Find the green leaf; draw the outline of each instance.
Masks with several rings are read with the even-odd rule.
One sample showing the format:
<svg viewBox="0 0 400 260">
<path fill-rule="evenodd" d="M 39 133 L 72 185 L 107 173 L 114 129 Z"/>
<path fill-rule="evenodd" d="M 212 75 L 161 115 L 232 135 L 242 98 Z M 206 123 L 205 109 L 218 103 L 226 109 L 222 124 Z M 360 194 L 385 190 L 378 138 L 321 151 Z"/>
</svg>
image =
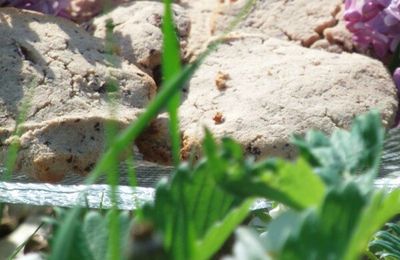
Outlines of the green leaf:
<svg viewBox="0 0 400 260">
<path fill-rule="evenodd" d="M 400 226 L 399 224 L 391 223 L 387 223 L 386 225 L 395 235 L 400 237 Z"/>
<path fill-rule="evenodd" d="M 259 177 L 259 180 L 272 190 L 279 191 L 286 198 L 278 202 L 283 202 L 287 201 L 286 204 L 290 206 L 290 204 L 299 205 L 295 208 L 303 208 L 319 204 L 322 200 L 325 192 L 325 187 L 320 178 L 316 175 L 308 164 L 304 160 L 300 159 L 298 161 L 292 164 L 284 161 L 277 161 L 277 167 L 275 172 L 266 171 L 261 173 Z M 269 193 L 266 189 L 263 195 L 268 199 L 268 195 L 273 196 L 273 194 Z"/>
<path fill-rule="evenodd" d="M 376 234 L 376 238 L 380 240 L 384 240 L 391 243 L 397 247 L 400 252 L 400 240 L 397 236 L 393 234 L 388 231 L 381 231 Z"/>
<path fill-rule="evenodd" d="M 88 244 L 88 251 L 92 252 L 94 260 L 101 260 L 106 259 L 107 254 L 107 250 L 108 232 L 107 222 L 103 216 L 99 212 L 95 211 L 89 211 L 85 216 L 83 222 L 83 229 L 84 235 Z"/>
<path fill-rule="evenodd" d="M 237 204 L 236 198 L 217 186 L 210 173 L 206 171 L 207 168 L 205 164 L 201 164 L 192 171 L 188 166 L 181 166 L 172 177 L 171 183 L 163 183 L 157 188 L 154 205 L 148 205 L 144 207 L 143 212 L 145 218 L 152 220 L 156 224 L 156 228 L 163 233 L 165 250 L 166 249 L 172 259 L 193 259 L 195 256 L 197 240 L 202 245 L 208 242 L 204 238 L 213 239 L 213 243 L 221 245 L 227 238 L 224 232 L 230 234 L 233 230 L 232 223 L 235 224 L 238 220 L 242 221 L 244 217 L 242 214 L 247 215 L 250 206 L 246 204 L 246 212 L 242 210 L 235 214 L 235 211 L 231 212 Z M 206 235 L 212 226 L 221 221 L 221 226 L 218 231 L 223 235 L 210 237 Z M 202 254 L 212 255 L 216 249 L 202 246 L 203 249 Z M 233 214 L 230 218 L 226 216 Z M 228 224 L 224 224 L 226 220 Z"/>
<path fill-rule="evenodd" d="M 108 248 L 107 254 L 107 258 L 112 259 L 117 259 L 121 258 L 121 252 L 123 252 L 127 244 L 131 223 L 131 219 L 128 212 L 121 212 L 115 209 L 111 209 L 106 211 L 106 215 L 104 216 L 105 220 L 105 226 L 97 231 L 103 230 L 107 232 L 102 235 L 100 233 L 99 235 L 107 238 L 109 248 Z M 114 250 L 118 251 L 118 258 L 115 257 L 115 253 L 110 251 L 109 249 L 113 243 Z M 115 225 L 117 226 L 118 232 L 115 232 Z M 106 241 L 102 241 L 103 244 Z M 101 259 L 106 259 L 104 258 L 98 258 Z"/>
<path fill-rule="evenodd" d="M 224 219 L 216 223 L 208 229 L 208 231 L 204 237 L 196 243 L 196 248 L 195 259 L 210 259 L 222 246 L 236 228 L 238 226 L 242 223 L 247 216 L 252 203 L 255 201 L 249 200 L 240 206 L 231 210 Z"/>
<path fill-rule="evenodd" d="M 278 159 L 276 160 L 268 160 L 256 165 L 251 170 L 251 163 L 248 163 L 247 171 L 238 171 L 237 166 L 230 164 L 229 170 L 222 179 L 221 185 L 241 196 L 262 197 L 276 201 L 297 209 L 302 209 L 310 206 L 317 205 L 322 201 L 325 191 L 325 185 L 308 164 L 304 160 L 300 159 L 293 163 Z"/>
<path fill-rule="evenodd" d="M 211 162 L 212 167 L 209 169 L 218 180 L 219 184 L 237 195 L 244 197 L 262 197 L 280 202 L 295 208 L 301 209 L 313 205 L 317 205 L 322 201 L 325 191 L 325 185 L 308 164 L 302 159 L 294 163 L 287 162 L 283 160 L 268 160 L 258 163 L 245 159 L 243 153 L 241 146 L 231 139 L 227 138 L 222 139 L 222 149 L 219 149 L 210 132 L 206 130 L 206 136 L 204 142 L 204 150 L 208 160 Z"/>
<path fill-rule="evenodd" d="M 398 242 L 394 243 L 391 241 L 392 235 L 388 233 L 386 237 L 380 237 L 379 240 L 376 240 L 369 243 L 369 250 L 373 250 L 375 253 L 375 255 L 380 256 L 390 254 L 390 256 L 397 256 L 396 260 L 400 258 L 400 248 Z"/>
<path fill-rule="evenodd" d="M 53 241 L 51 246 L 52 250 L 48 260 L 59 260 L 78 259 L 87 260 L 92 259 L 92 257 L 88 255 L 87 251 L 82 253 L 82 247 L 84 247 L 86 240 L 82 237 L 80 221 L 78 219 L 83 210 L 84 209 L 79 208 L 75 208 L 70 210 L 60 219 L 59 223 L 63 223 L 55 230 L 55 237 Z"/>
<path fill-rule="evenodd" d="M 383 191 L 375 193 L 370 202 L 367 208 L 364 209 L 361 217 L 357 224 L 354 234 L 349 244 L 349 249 L 344 259 L 353 259 L 359 254 L 366 248 L 374 233 L 378 231 L 386 222 L 396 215 L 400 213 L 400 189 L 387 194 Z"/>
<path fill-rule="evenodd" d="M 327 194 L 323 203 L 317 208 L 311 208 L 302 212 L 291 212 L 285 213 L 271 223 L 271 230 L 275 231 L 267 234 L 267 241 L 272 241 L 276 239 L 275 235 L 277 230 L 282 229 L 285 235 L 284 239 L 274 244 L 281 247 L 271 247 L 272 255 L 278 255 L 280 259 L 343 259 L 354 229 L 363 207 L 367 203 L 361 192 L 355 183 L 350 183 L 338 189 L 330 190 Z M 286 227 L 280 225 L 290 223 Z M 286 221 L 279 220 L 286 219 Z"/>
<path fill-rule="evenodd" d="M 222 150 L 218 153 L 218 147 L 209 131 L 206 131 L 206 136 L 204 142 L 204 149 L 208 159 L 212 162 L 213 167 L 209 170 L 214 172 L 214 176 L 218 179 L 219 184 L 234 193 L 243 197 L 262 197 L 280 202 L 295 208 L 303 208 L 309 205 L 317 204 L 322 200 L 324 193 L 324 184 L 319 178 L 305 162 L 301 160 L 294 164 L 281 160 L 267 160 L 257 164 L 250 160 L 244 158 L 241 146 L 229 138 L 222 139 Z"/>
<path fill-rule="evenodd" d="M 222 41 L 220 40 L 211 44 L 204 53 L 200 54 L 196 60 L 183 68 L 181 72 L 166 80 L 155 98 L 149 104 L 145 111 L 139 116 L 137 120 L 118 135 L 110 146 L 102 156 L 91 173 L 86 180 L 84 184 L 92 184 L 105 172 L 110 171 L 109 166 L 114 164 L 114 160 L 126 150 L 127 146 L 131 145 L 134 141 L 148 125 L 167 105 L 170 101 L 171 97 L 177 94 L 187 82 L 205 59 L 218 45 Z M 82 210 L 77 207 L 68 211 L 63 225 L 57 233 L 54 239 L 54 247 L 50 259 L 71 259 L 65 252 L 73 251 L 71 246 L 74 239 L 74 235 L 77 229 L 75 227 L 76 223 L 76 219 L 80 214 Z M 187 231 L 177 231 L 169 228 L 177 226 L 175 225 L 161 225 L 160 230 L 166 234 L 166 241 L 170 243 L 171 234 Z M 237 22 L 243 18 L 250 9 L 250 4 L 254 4 L 255 0 L 248 0 L 246 7 L 237 19 L 233 22 L 229 28 L 230 31 Z M 165 208 L 161 207 L 162 211 L 168 209 L 169 211 L 170 204 L 166 203 Z M 191 247 L 191 239 L 187 240 L 189 250 Z M 165 218 L 171 220 L 171 215 Z M 164 223 L 173 223 L 173 221 L 167 221 Z M 187 232 L 190 234 L 190 227 Z M 164 222 L 156 222 L 159 224 Z M 168 193 L 168 188 L 165 192 Z M 152 207 L 145 207 L 148 209 Z M 158 218 L 154 217 L 155 220 Z"/>
<path fill-rule="evenodd" d="M 81 209 L 77 208 L 67 211 L 60 211 L 62 214 L 55 219 L 56 223 L 55 229 L 56 235 L 52 245 L 52 250 L 49 259 L 67 259 L 100 260 L 107 259 L 108 255 L 107 248 L 110 237 L 109 234 L 109 223 L 111 219 L 111 210 L 108 210 L 106 215 L 104 217 L 99 211 L 89 211 L 83 215 Z M 119 240 L 123 242 L 118 244 L 119 250 L 122 252 L 128 239 L 128 235 L 130 228 L 130 218 L 128 212 L 123 212 L 117 214 L 117 218 L 121 231 Z M 69 219 L 72 215 L 74 218 Z"/>
<path fill-rule="evenodd" d="M 384 128 L 382 127 L 380 118 L 378 113 L 374 111 L 358 117 L 355 119 L 350 132 L 342 130 L 336 130 L 329 139 L 323 133 L 315 131 L 308 132 L 304 138 L 296 136 L 293 141 L 298 148 L 301 156 L 307 160 L 316 170 L 328 184 L 339 184 L 348 179 L 356 178 L 369 188 L 372 181 L 377 175 L 379 170 L 380 158 L 384 141 Z"/>
<path fill-rule="evenodd" d="M 163 81 L 168 81 L 181 72 L 181 65 L 180 46 L 173 19 L 171 3 L 171 0 L 164 0 L 163 34 L 162 68 L 163 76 Z M 181 147 L 180 141 L 178 112 L 178 108 L 180 104 L 180 93 L 178 92 L 172 96 L 168 104 L 169 122 L 169 131 L 171 135 L 172 149 L 173 160 L 176 166 L 178 165 L 180 160 L 180 151 Z"/>
<path fill-rule="evenodd" d="M 193 169 L 186 164 L 182 165 L 177 169 L 169 183 L 164 182 L 157 188 L 155 200 L 154 204 L 145 206 L 143 210 L 144 216 L 156 224 L 156 228 L 163 233 L 165 250 L 166 249 L 172 259 L 192 259 L 198 257 L 198 259 L 206 259 L 212 256 L 226 240 L 233 231 L 236 226 L 247 216 L 250 206 L 249 202 L 244 202 L 244 199 L 240 199 L 218 186 L 214 177 L 220 172 L 227 171 L 228 164 L 222 164 L 218 167 L 211 153 L 206 153 L 203 161 L 198 163 Z M 208 141 L 213 143 L 213 140 L 208 139 Z"/>
<path fill-rule="evenodd" d="M 271 222 L 266 240 L 266 245 L 271 255 L 277 256 L 281 259 L 357 259 L 364 253 L 373 234 L 381 228 L 385 222 L 400 212 L 400 191 L 396 191 L 389 194 L 382 192 L 378 192 L 371 194 L 365 194 L 359 184 L 353 181 L 329 190 L 322 204 L 316 208 L 310 208 L 301 212 L 296 212 L 292 210 L 284 213 Z M 387 242 L 380 244 L 388 247 Z M 397 251 L 393 250 L 387 253 L 394 253 Z"/>
</svg>

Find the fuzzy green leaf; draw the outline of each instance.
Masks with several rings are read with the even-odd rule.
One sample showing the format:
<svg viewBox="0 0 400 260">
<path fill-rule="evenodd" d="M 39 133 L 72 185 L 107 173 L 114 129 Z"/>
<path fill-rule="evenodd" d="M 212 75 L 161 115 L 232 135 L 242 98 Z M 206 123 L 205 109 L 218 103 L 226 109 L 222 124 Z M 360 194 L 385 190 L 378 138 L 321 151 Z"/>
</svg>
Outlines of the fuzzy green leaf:
<svg viewBox="0 0 400 260">
<path fill-rule="evenodd" d="M 368 186 L 377 175 L 379 170 L 380 158 L 384 141 L 384 132 L 378 112 L 371 112 L 355 119 L 350 132 L 339 130 L 335 131 L 330 138 L 326 137 L 323 133 L 316 131 L 309 131 L 304 138 L 298 137 L 294 137 L 294 144 L 297 146 L 302 157 L 306 159 L 317 171 L 328 184 L 337 184 L 349 178 L 357 178 Z"/>
<path fill-rule="evenodd" d="M 352 233 L 366 201 L 356 184 L 351 183 L 344 186 L 340 189 L 335 189 L 328 192 L 322 205 L 317 208 L 311 208 L 305 211 L 299 213 L 291 211 L 282 215 L 276 220 L 271 223 L 271 230 L 275 230 L 275 232 L 269 232 L 267 236 L 267 244 L 281 246 L 274 248 L 270 248 L 272 254 L 279 255 L 279 259 L 342 259 L 346 252 Z M 285 233 L 284 240 L 278 243 L 274 242 L 277 230 L 281 230 Z M 279 219 L 288 219 L 286 215 L 290 215 L 290 222 L 284 222 Z M 280 225 L 290 223 L 288 227 Z"/>
<path fill-rule="evenodd" d="M 112 219 L 114 213 L 110 209 L 105 216 L 97 211 L 91 211 L 87 213 L 84 217 L 83 222 L 83 233 L 85 237 L 88 248 L 95 260 L 100 260 L 105 259 L 110 256 L 108 251 L 107 246 L 112 238 L 110 236 L 110 230 L 109 226 Z M 126 243 L 128 239 L 128 235 L 130 228 L 131 219 L 127 212 L 117 212 L 116 218 L 116 222 L 118 223 L 120 232 L 119 233 L 120 237 L 117 246 L 120 253 L 125 247 Z"/>
<path fill-rule="evenodd" d="M 143 208 L 144 217 L 151 220 L 156 224 L 156 228 L 163 233 L 164 241 L 164 246 L 172 259 L 194 259 L 195 255 L 197 243 L 201 243 L 202 253 L 207 255 L 211 255 L 220 247 L 214 245 L 221 245 L 227 239 L 227 235 L 213 236 L 206 236 L 211 227 L 220 222 L 219 232 L 230 234 L 234 229 L 246 216 L 249 210 L 249 204 L 235 215 L 233 209 L 238 203 L 234 196 L 219 188 L 213 180 L 213 176 L 205 171 L 206 167 L 202 164 L 197 167 L 192 173 L 189 168 L 181 166 L 173 176 L 171 183 L 165 183 L 157 188 L 154 205 L 148 205 Z M 213 239 L 212 247 L 204 246 L 207 242 L 207 239 Z M 226 216 L 232 214 L 233 220 Z"/>
<path fill-rule="evenodd" d="M 98 212 L 94 211 L 89 211 L 85 216 L 83 222 L 83 227 L 84 235 L 88 244 L 88 251 L 91 251 L 95 260 L 99 260 L 106 259 L 107 251 L 108 231 L 107 222 L 105 218 Z"/>
<path fill-rule="evenodd" d="M 204 150 L 207 157 L 212 163 L 213 167 L 209 169 L 218 180 L 220 185 L 240 196 L 245 197 L 262 197 L 274 200 L 299 209 L 319 204 L 323 198 L 325 190 L 324 184 L 318 176 L 314 173 L 312 169 L 304 160 L 300 160 L 293 164 L 282 160 L 269 160 L 259 163 L 254 163 L 252 160 L 245 160 L 241 146 L 229 138 L 224 138 L 221 145 L 222 149 L 219 149 L 210 132 L 206 130 L 206 136 L 204 142 Z"/>
<path fill-rule="evenodd" d="M 400 190 L 396 190 L 388 194 L 382 191 L 378 192 L 372 197 L 368 207 L 364 209 L 362 215 L 357 223 L 357 225 L 353 237 L 349 244 L 349 249 L 344 259 L 353 259 L 361 252 L 366 248 L 368 243 L 371 239 L 374 233 L 378 231 L 384 224 L 397 214 L 400 214 Z"/>
<path fill-rule="evenodd" d="M 210 259 L 223 245 L 225 241 L 227 241 L 232 232 L 242 223 L 247 216 L 253 200 L 248 200 L 240 206 L 230 210 L 222 220 L 213 224 L 208 230 L 203 238 L 197 242 L 196 247 L 195 259 L 203 260 Z"/>
<path fill-rule="evenodd" d="M 318 208 L 313 208 L 300 212 L 291 211 L 284 213 L 271 223 L 267 236 L 266 244 L 271 254 L 279 256 L 279 259 L 357 259 L 365 252 L 368 242 L 376 231 L 380 229 L 386 221 L 400 212 L 400 191 L 396 191 L 389 194 L 381 192 L 377 192 L 371 195 L 366 195 L 358 183 L 354 182 L 350 182 L 346 184 L 329 190 L 323 203 Z M 393 250 L 388 253 L 394 253 L 397 251 Z"/>
<path fill-rule="evenodd" d="M 156 228 L 162 231 L 164 239 L 164 245 L 171 258 L 176 259 L 206 259 L 212 256 L 226 240 L 233 231 L 236 226 L 247 216 L 250 206 L 249 202 L 245 202 L 224 190 L 216 184 L 215 176 L 220 172 L 227 171 L 227 168 L 219 168 L 215 163 L 212 153 L 206 153 L 204 160 L 196 165 L 193 169 L 186 165 L 181 165 L 174 174 L 170 182 L 161 184 L 156 191 L 156 195 L 154 204 L 145 206 L 143 212 L 145 217 L 151 220 L 156 224 Z M 228 165 L 220 165 L 223 167 L 228 167 Z"/>
<path fill-rule="evenodd" d="M 88 260 L 92 259 L 92 256 L 89 256 L 88 253 L 84 254 L 81 253 L 81 248 L 84 247 L 86 241 L 82 236 L 81 229 L 81 225 L 78 219 L 83 210 L 84 209 L 78 208 L 70 209 L 65 216 L 61 216 L 58 226 L 55 232 L 55 237 L 52 243 L 52 250 L 48 260 L 60 260 L 77 259 Z M 60 222 L 62 224 L 60 227 Z"/>
<path fill-rule="evenodd" d="M 109 233 L 110 211 L 104 216 L 100 213 L 96 211 L 90 211 L 83 214 L 82 209 L 77 208 L 67 211 L 59 211 L 63 213 L 55 219 L 56 234 L 55 239 L 52 244 L 52 250 L 49 259 L 77 259 L 88 260 L 107 259 L 107 246 L 109 238 Z M 121 251 L 124 247 L 127 240 L 130 224 L 130 218 L 128 214 L 124 212 L 118 214 L 118 222 L 120 226 L 120 241 L 124 241 L 118 245 Z"/>
</svg>

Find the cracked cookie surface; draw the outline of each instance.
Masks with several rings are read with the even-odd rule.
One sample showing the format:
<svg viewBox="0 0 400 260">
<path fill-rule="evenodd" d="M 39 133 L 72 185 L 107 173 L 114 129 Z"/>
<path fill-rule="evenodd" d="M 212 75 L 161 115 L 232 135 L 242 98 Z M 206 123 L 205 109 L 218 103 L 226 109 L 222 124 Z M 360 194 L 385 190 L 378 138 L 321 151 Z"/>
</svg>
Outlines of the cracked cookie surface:
<svg viewBox="0 0 400 260">
<path fill-rule="evenodd" d="M 325 37 L 323 32 L 327 28 L 334 27 L 338 21 L 337 15 L 341 9 L 343 4 L 343 0 L 256 0 L 254 5 L 247 16 L 238 25 L 235 29 L 247 33 L 260 33 L 266 36 L 297 42 L 306 47 L 310 47 L 315 42 Z M 244 0 L 231 1 L 229 0 L 218 0 L 196 1 L 182 0 L 183 4 L 189 11 L 190 16 L 192 20 L 192 29 L 188 45 L 187 56 L 193 55 L 196 56 L 205 46 L 210 37 L 217 36 L 224 31 L 240 12 L 248 1 Z"/>
<path fill-rule="evenodd" d="M 7 141 L 14 129 L 21 112 L 26 108 L 25 115 L 21 127 L 23 131 L 20 140 L 25 140 L 24 145 L 24 156 L 19 158 L 16 169 L 40 169 L 36 167 L 47 160 L 64 161 L 66 154 L 58 153 L 61 151 L 51 147 L 38 129 L 47 129 L 46 132 L 49 136 L 59 129 L 56 125 L 64 121 L 78 120 L 75 124 L 76 129 L 85 128 L 87 124 L 91 124 L 91 118 L 98 118 L 101 124 L 110 119 L 114 119 L 120 124 L 125 124 L 129 121 L 134 120 L 155 94 L 156 88 L 154 81 L 145 73 L 133 65 L 116 56 L 109 56 L 105 53 L 104 48 L 95 38 L 73 23 L 61 18 L 42 15 L 37 13 L 9 8 L 0 8 L 0 34 L 2 38 L 0 46 L 0 72 L 2 76 L 2 84 L 0 84 L 0 133 L 2 150 L 6 149 L 11 140 Z M 52 179 L 51 175 L 58 176 L 63 168 L 64 173 L 72 172 L 73 168 L 64 168 L 59 165 L 44 171 L 33 171 L 28 173 L 42 179 Z M 68 154 L 82 158 L 90 153 L 99 154 L 97 150 L 86 150 L 81 153 L 73 151 Z M 107 92 L 111 93 L 114 99 L 116 114 L 111 113 Z M 66 143 L 75 143 L 75 135 L 72 134 L 59 137 Z M 82 164 L 74 166 L 85 168 L 84 159 L 76 159 Z M 101 147 L 102 143 L 97 143 L 95 147 Z M 94 143 L 103 141 L 96 138 Z"/>
<path fill-rule="evenodd" d="M 162 36 L 162 29 L 163 3 L 159 2 L 145 1 L 136 1 L 131 3 L 122 5 L 116 8 L 110 12 L 94 19 L 92 27 L 94 36 L 104 39 L 106 36 L 106 21 L 112 18 L 114 26 L 113 36 L 120 49 L 120 54 L 131 63 L 140 65 L 146 69 L 153 69 L 161 64 Z M 180 40 L 181 47 L 185 47 L 187 38 L 190 30 L 190 22 L 185 10 L 179 6 L 173 3 L 173 13 L 178 35 Z"/>
<path fill-rule="evenodd" d="M 241 143 L 246 152 L 260 158 L 267 156 L 284 156 L 291 159 L 295 154 L 294 148 L 289 144 L 291 134 L 303 134 L 310 129 L 317 129 L 328 133 L 337 128 L 348 128 L 354 117 L 371 109 L 380 109 L 384 126 L 390 126 L 393 122 L 398 103 L 395 86 L 384 66 L 380 62 L 358 54 L 336 54 L 302 47 L 294 43 L 282 40 L 253 35 L 234 38 L 227 38 L 225 43 L 219 46 L 206 60 L 190 81 L 180 109 L 181 128 L 183 136 L 183 146 L 182 156 L 188 159 L 192 150 L 197 148 L 204 135 L 205 126 L 217 137 L 229 136 Z M 221 73 L 227 75 L 223 89 L 219 88 L 216 81 Z"/>
</svg>

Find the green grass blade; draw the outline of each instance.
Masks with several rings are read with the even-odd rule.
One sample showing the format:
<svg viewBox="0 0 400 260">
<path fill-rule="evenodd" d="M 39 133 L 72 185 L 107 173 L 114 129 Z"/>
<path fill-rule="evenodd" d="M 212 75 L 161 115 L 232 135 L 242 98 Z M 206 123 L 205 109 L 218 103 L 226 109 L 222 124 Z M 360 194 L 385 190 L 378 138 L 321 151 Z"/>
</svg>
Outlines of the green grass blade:
<svg viewBox="0 0 400 260">
<path fill-rule="evenodd" d="M 117 158 L 126 148 L 128 144 L 131 144 L 158 114 L 165 108 L 171 97 L 180 90 L 200 65 L 206 56 L 207 55 L 203 55 L 195 62 L 186 66 L 179 75 L 174 76 L 171 80 L 168 80 L 154 99 L 148 106 L 144 113 L 131 125 L 129 126 L 116 137 L 111 147 L 103 154 L 95 168 L 91 174 L 87 179 L 85 183 L 87 184 L 91 184 L 104 172 L 108 170 L 108 165 L 111 165 L 113 158 Z"/>
<path fill-rule="evenodd" d="M 254 7 L 257 1 L 258 0 L 248 0 L 245 5 L 236 16 L 234 20 L 230 23 L 226 29 L 224 30 L 223 35 L 229 34 L 235 28 L 250 12 Z"/>
<path fill-rule="evenodd" d="M 16 257 L 19 253 L 25 246 L 33 237 L 43 226 L 45 224 L 42 222 L 30 236 L 21 244 L 20 244 L 8 258 L 8 260 L 11 260 L 16 258 Z"/>
<path fill-rule="evenodd" d="M 114 259 L 120 259 L 121 255 L 119 246 L 120 244 L 120 228 L 118 218 L 119 218 L 117 197 L 116 192 L 119 182 L 118 159 L 119 158 L 115 157 L 109 163 L 107 172 L 107 182 L 110 186 L 111 190 L 111 199 L 112 207 L 110 212 L 109 231 L 109 235 L 107 251 L 107 258 L 111 260 Z M 113 61 L 116 54 L 117 44 L 113 32 L 115 25 L 112 19 L 106 20 L 106 34 L 105 45 L 107 54 L 106 59 L 114 68 L 116 64 Z M 116 114 L 116 99 L 114 94 L 119 88 L 119 83 L 115 80 L 109 79 L 106 83 L 106 89 L 107 101 L 111 117 L 114 118 Z M 112 120 L 105 123 L 105 132 L 106 148 L 112 145 L 114 140 L 118 133 L 118 124 Z M 109 0 L 107 4 L 112 4 Z M 107 2 L 104 5 L 106 9 Z"/>
<path fill-rule="evenodd" d="M 18 154 L 20 147 L 19 142 L 15 138 L 11 143 L 7 150 L 5 158 L 4 164 L 5 171 L 3 175 L 0 179 L 0 181 L 6 181 L 10 180 L 14 171 L 16 162 L 17 162 Z M 31 100 L 34 92 L 34 88 L 37 84 L 37 80 L 35 78 L 29 87 L 28 95 L 22 100 L 21 105 L 19 109 L 19 113 L 16 122 L 15 130 L 12 136 L 20 137 L 22 133 L 20 126 L 25 121 L 27 117 L 28 111 L 31 105 Z M 2 219 L 3 215 L 4 204 L 0 202 L 0 220 Z"/>
<path fill-rule="evenodd" d="M 39 82 L 35 79 L 30 85 L 27 95 L 23 99 L 20 106 L 15 128 L 13 135 L 17 137 L 20 137 L 22 133 L 21 124 L 25 122 L 27 117 L 28 112 L 31 106 L 31 100 L 33 96 L 34 92 L 34 88 L 37 84 Z M 7 152 L 4 165 L 5 167 L 5 173 L 1 180 L 6 181 L 10 179 L 14 170 L 17 159 L 19 148 L 19 142 L 15 140 L 11 144 Z"/>
<path fill-rule="evenodd" d="M 180 47 L 173 20 L 171 0 L 164 0 L 163 34 L 162 68 L 163 76 L 163 80 L 167 81 L 176 75 L 181 71 L 181 66 Z M 180 152 L 181 146 L 179 125 L 178 110 L 180 103 L 180 93 L 178 92 L 172 96 L 168 104 L 169 122 L 169 132 L 171 136 L 172 149 L 173 161 L 175 165 L 178 165 L 180 160 Z"/>
<path fill-rule="evenodd" d="M 119 222 L 119 212 L 117 209 L 113 208 L 110 211 L 110 220 L 108 225 L 109 227 L 108 249 L 108 251 L 107 258 L 111 260 L 117 259 L 121 259 L 121 254 L 120 245 L 122 242 L 120 236 L 120 231 L 121 233 Z"/>
</svg>

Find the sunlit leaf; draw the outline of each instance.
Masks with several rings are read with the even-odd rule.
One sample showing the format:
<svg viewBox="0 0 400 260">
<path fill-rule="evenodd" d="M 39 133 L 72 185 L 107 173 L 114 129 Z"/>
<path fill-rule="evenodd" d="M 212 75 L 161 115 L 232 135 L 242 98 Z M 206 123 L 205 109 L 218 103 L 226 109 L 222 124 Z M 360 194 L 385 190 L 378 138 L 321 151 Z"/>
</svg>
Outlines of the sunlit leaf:
<svg viewBox="0 0 400 260">
<path fill-rule="evenodd" d="M 300 159 L 297 162 L 293 163 L 278 159 L 263 161 L 257 164 L 251 160 L 245 159 L 241 146 L 230 138 L 224 138 L 221 145 L 222 149 L 219 149 L 210 132 L 206 131 L 206 136 L 204 142 L 204 151 L 213 166 L 210 170 L 219 181 L 219 184 L 238 195 L 245 197 L 262 197 L 280 202 L 295 208 L 303 208 L 320 203 L 324 195 L 325 189 L 325 185 L 314 171 L 304 160 Z"/>
<path fill-rule="evenodd" d="M 379 170 L 380 158 L 384 141 L 384 130 L 382 126 L 379 114 L 376 112 L 370 112 L 355 119 L 350 132 L 342 130 L 336 130 L 329 139 L 323 133 L 316 131 L 309 131 L 304 138 L 296 136 L 293 143 L 297 146 L 302 157 L 306 159 L 316 170 L 328 184 L 337 184 L 349 178 L 356 178 L 368 186 L 377 175 Z"/>
<path fill-rule="evenodd" d="M 202 248 L 202 254 L 211 256 L 223 243 L 238 224 L 246 217 L 251 205 L 247 204 L 237 212 L 232 210 L 240 203 L 234 196 L 218 187 L 213 179 L 212 175 L 206 171 L 207 165 L 203 163 L 191 171 L 189 167 L 181 166 L 174 175 L 170 183 L 161 184 L 157 189 L 154 205 L 147 205 L 143 211 L 145 217 L 155 222 L 157 228 L 163 233 L 164 241 L 164 245 L 169 253 L 170 257 L 174 259 L 194 259 L 197 245 Z M 210 230 L 218 227 L 219 236 L 211 236 L 207 235 Z M 212 247 L 204 246 L 208 239 L 212 239 Z"/>
<path fill-rule="evenodd" d="M 353 236 L 349 244 L 349 249 L 344 259 L 353 259 L 356 255 L 365 250 L 374 233 L 378 231 L 383 225 L 393 217 L 398 214 L 400 214 L 400 190 L 396 190 L 388 194 L 382 191 L 375 193 L 370 202 L 368 206 L 364 209 L 360 218 L 358 222 Z"/>
</svg>

